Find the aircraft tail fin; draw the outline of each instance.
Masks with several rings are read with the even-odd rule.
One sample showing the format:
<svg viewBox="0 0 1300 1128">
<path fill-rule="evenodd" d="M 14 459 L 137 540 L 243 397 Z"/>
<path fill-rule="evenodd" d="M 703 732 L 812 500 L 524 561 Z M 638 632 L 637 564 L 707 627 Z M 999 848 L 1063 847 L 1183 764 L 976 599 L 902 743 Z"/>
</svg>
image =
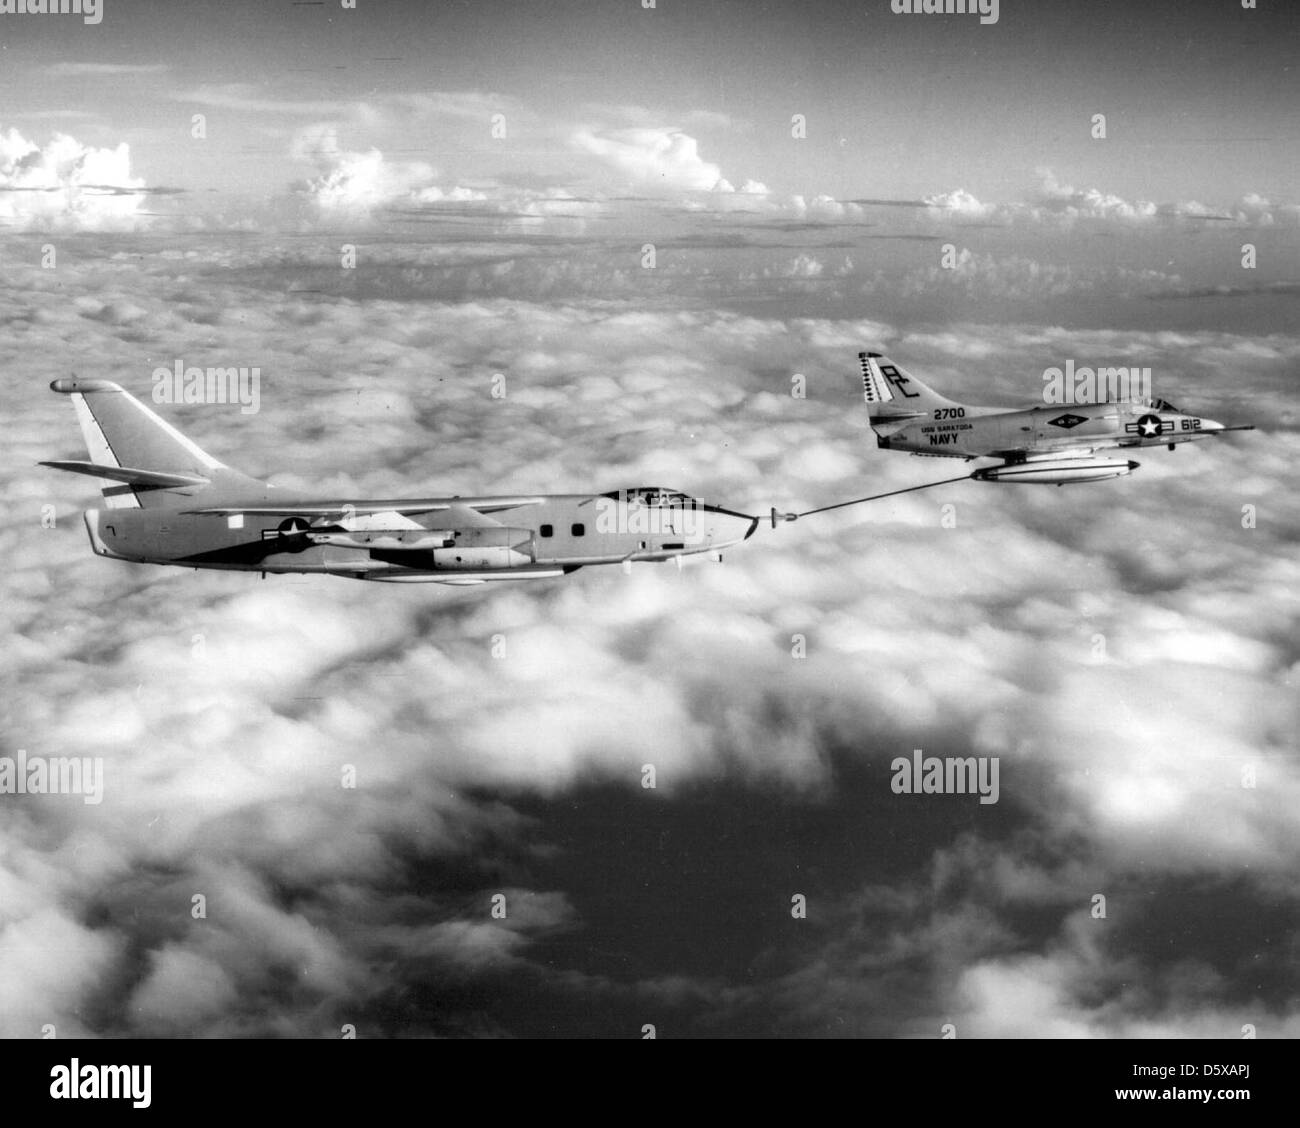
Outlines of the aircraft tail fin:
<svg viewBox="0 0 1300 1128">
<path fill-rule="evenodd" d="M 52 391 L 71 396 L 90 458 L 88 462 L 50 462 L 45 465 L 98 478 L 107 508 L 176 507 L 186 503 L 199 490 L 207 490 L 215 480 L 225 485 L 262 485 L 220 463 L 113 381 L 77 378 L 55 379 L 50 385 Z"/>
<path fill-rule="evenodd" d="M 879 353 L 862 351 L 858 355 L 861 368 L 865 401 L 868 407 L 872 429 L 879 435 L 889 435 L 906 422 L 929 415 L 935 408 L 962 406 L 942 396 Z"/>
</svg>

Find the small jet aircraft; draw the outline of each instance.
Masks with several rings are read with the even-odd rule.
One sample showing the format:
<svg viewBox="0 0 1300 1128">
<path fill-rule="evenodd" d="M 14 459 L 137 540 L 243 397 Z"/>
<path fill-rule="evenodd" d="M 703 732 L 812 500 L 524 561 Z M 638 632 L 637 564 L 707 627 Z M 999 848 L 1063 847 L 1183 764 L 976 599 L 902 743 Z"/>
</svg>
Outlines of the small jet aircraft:
<svg viewBox="0 0 1300 1128">
<path fill-rule="evenodd" d="M 1253 425 L 1229 427 L 1208 419 L 1183 413 L 1162 399 L 1036 406 L 1025 410 L 966 406 L 940 395 L 877 352 L 861 352 L 859 357 L 870 424 L 882 449 L 907 451 L 917 455 L 972 459 L 986 457 L 1000 459 L 998 464 L 975 470 L 970 476 L 980 481 L 1064 484 L 1097 481 L 1129 474 L 1140 465 L 1137 461 L 1097 452 L 1166 445 L 1172 450 L 1177 444 L 1231 431 L 1253 429 Z"/>
<path fill-rule="evenodd" d="M 52 381 L 51 390 L 71 397 L 90 456 L 90 461 L 45 461 L 41 465 L 99 478 L 106 508 L 87 510 L 84 516 L 93 549 L 99 555 L 133 562 L 267 573 L 320 573 L 373 581 L 463 584 L 558 577 L 588 565 L 676 561 L 680 568 L 683 556 L 705 553 L 720 561 L 720 550 L 750 537 L 758 519 L 660 487 L 642 487 L 605 493 L 523 496 L 451 496 L 402 499 L 319 498 L 250 478 L 212 457 L 117 384 L 106 380 L 69 378 Z"/>
</svg>

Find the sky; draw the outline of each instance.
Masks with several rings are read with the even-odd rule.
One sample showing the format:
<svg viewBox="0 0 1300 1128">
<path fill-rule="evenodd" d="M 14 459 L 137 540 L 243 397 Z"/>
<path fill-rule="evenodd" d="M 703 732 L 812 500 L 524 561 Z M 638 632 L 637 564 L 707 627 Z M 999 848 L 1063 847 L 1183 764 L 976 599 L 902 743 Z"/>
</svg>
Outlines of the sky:
<svg viewBox="0 0 1300 1128">
<path fill-rule="evenodd" d="M 104 797 L 0 795 L 0 1034 L 105 1036 L 359 1036 L 709 1035 L 1043 1037 L 1297 1036 L 1297 541 L 1298 255 L 1296 14 L 1276 4 L 1002 2 L 998 17 L 893 14 L 889 4 L 634 3 L 104 4 L 103 20 L 0 13 L 0 318 L 7 568 L 0 614 L 0 756 L 102 756 Z M 800 510 L 950 476 L 949 466 L 876 449 L 856 382 L 856 351 L 873 346 L 960 403 L 1033 404 L 1049 365 L 1150 366 L 1155 394 L 1251 433 L 1142 454 L 1132 477 L 1071 490 L 965 482 L 762 530 L 718 564 L 583 570 L 561 581 L 460 589 L 154 569 L 95 558 L 80 522 L 94 490 L 34 464 L 85 455 L 69 404 L 45 385 L 72 372 L 114 379 L 146 401 L 156 366 L 256 366 L 261 406 L 161 405 L 166 418 L 231 466 L 286 486 L 357 496 L 562 492 L 663 484 L 741 511 Z M 895 793 L 891 764 L 914 753 L 999 759 L 1000 799 Z"/>
</svg>

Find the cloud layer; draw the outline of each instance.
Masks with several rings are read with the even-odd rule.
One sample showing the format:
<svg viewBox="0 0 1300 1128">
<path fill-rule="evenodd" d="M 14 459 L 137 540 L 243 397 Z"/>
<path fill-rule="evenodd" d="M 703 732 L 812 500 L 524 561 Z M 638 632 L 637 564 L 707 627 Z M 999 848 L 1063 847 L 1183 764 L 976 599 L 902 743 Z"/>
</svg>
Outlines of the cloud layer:
<svg viewBox="0 0 1300 1128">
<path fill-rule="evenodd" d="M 105 801 L 5 795 L 0 942 L 11 958 L 0 1007 L 4 1034 L 239 1034 L 333 1036 L 349 1021 L 366 1034 L 550 1032 L 843 1033 L 932 1036 L 949 1021 L 965 1035 L 1235 1035 L 1246 1021 L 1270 1035 L 1299 1033 L 1288 999 L 1300 781 L 1294 762 L 1299 513 L 1286 488 L 1299 450 L 1288 390 L 1300 364 L 1300 339 L 963 323 L 922 331 L 862 318 L 777 317 L 603 300 L 434 299 L 408 269 L 363 302 L 303 293 L 304 267 L 333 248 L 211 241 L 143 260 L 84 255 L 51 273 L 30 265 L 3 334 L 8 388 L 27 416 L 3 483 L 21 520 L 3 534 L 10 573 L 4 613 L 4 754 L 104 756 Z M 201 407 L 162 409 L 219 458 L 284 484 L 366 494 L 564 490 L 662 483 L 750 512 L 808 507 L 947 475 L 949 466 L 877 451 L 855 404 L 853 352 L 885 340 L 894 358 L 965 402 L 1015 402 L 1035 395 L 1045 358 L 1150 357 L 1160 394 L 1266 431 L 1217 444 L 1146 455 L 1132 479 L 1064 492 L 966 483 L 765 530 L 718 565 L 590 571 L 528 588 L 392 590 L 336 581 L 194 573 L 113 564 L 90 555 L 76 511 L 92 502 L 86 484 L 32 468 L 38 458 L 83 456 L 67 403 L 42 389 L 71 363 L 147 393 L 148 372 L 171 359 L 262 367 L 261 415 Z M 1001 758 L 1001 801 L 894 794 L 889 763 L 913 750 Z M 1197 922 L 1228 904 L 1243 925 L 1230 936 Z M 769 286 L 796 287 L 818 274 L 799 259 Z M 807 920 L 790 916 L 793 894 L 807 896 Z"/>
</svg>

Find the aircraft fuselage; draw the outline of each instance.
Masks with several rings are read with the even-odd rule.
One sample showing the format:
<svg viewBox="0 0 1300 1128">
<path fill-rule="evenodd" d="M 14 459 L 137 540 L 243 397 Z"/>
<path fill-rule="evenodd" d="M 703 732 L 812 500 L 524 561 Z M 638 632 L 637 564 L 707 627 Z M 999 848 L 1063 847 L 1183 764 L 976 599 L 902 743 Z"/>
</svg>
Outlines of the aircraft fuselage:
<svg viewBox="0 0 1300 1128">
<path fill-rule="evenodd" d="M 602 495 L 571 494 L 525 497 L 428 498 L 429 511 L 419 513 L 420 500 L 404 499 L 385 511 L 383 501 L 313 503 L 277 490 L 249 499 L 245 507 L 226 502 L 217 513 L 181 508 L 126 508 L 89 510 L 85 518 L 97 554 L 136 562 L 242 571 L 323 573 L 370 580 L 470 582 L 562 575 L 583 566 L 638 561 L 665 561 L 694 554 L 715 552 L 746 539 L 756 528 L 756 518 L 678 495 L 668 504 L 647 503 L 641 490 Z M 336 510 L 329 515 L 310 515 L 311 508 Z M 304 515 L 286 515 L 297 506 Z"/>
<path fill-rule="evenodd" d="M 905 422 L 878 438 L 878 445 L 885 449 L 910 451 L 918 454 L 972 458 L 994 455 L 1018 455 L 1075 450 L 1096 446 L 1140 447 L 1164 445 L 1201 437 L 1206 433 L 1222 429 L 1222 425 L 1208 419 L 1126 402 L 1045 406 L 1013 411 L 971 407 L 936 407 L 920 418 Z"/>
</svg>

